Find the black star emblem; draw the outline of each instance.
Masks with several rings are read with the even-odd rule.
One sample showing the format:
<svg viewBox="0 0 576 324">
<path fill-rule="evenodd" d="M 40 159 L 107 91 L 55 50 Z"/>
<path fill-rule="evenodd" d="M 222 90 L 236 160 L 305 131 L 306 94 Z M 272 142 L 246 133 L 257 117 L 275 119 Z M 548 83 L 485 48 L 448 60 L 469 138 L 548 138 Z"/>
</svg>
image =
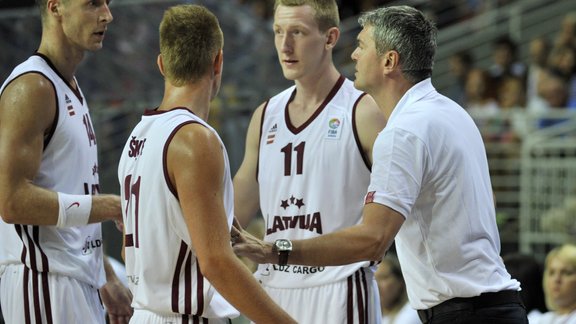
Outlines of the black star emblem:
<svg viewBox="0 0 576 324">
<path fill-rule="evenodd" d="M 293 205 L 296 198 L 293 196 L 291 196 L 290 201 L 291 205 L 292 203 Z"/>
<path fill-rule="evenodd" d="M 302 199 L 297 199 L 295 205 L 299 208 L 300 208 L 305 205 L 303 201 L 303 197 Z"/>
<path fill-rule="evenodd" d="M 282 200 L 281 207 L 285 209 L 289 206 L 288 201 L 289 200 Z"/>
</svg>

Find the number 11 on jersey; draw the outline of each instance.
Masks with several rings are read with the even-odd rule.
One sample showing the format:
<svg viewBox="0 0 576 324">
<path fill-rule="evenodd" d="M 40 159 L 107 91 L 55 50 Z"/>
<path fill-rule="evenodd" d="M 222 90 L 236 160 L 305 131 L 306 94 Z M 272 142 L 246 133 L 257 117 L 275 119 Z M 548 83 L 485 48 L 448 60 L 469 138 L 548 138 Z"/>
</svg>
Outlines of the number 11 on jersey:
<svg viewBox="0 0 576 324">
<path fill-rule="evenodd" d="M 281 152 L 284 153 L 284 176 L 290 176 L 292 171 L 292 151 L 296 151 L 296 174 L 302 174 L 303 170 L 304 151 L 305 147 L 305 142 L 301 142 L 301 143 L 293 147 L 293 143 L 289 143 L 281 149 Z"/>
</svg>

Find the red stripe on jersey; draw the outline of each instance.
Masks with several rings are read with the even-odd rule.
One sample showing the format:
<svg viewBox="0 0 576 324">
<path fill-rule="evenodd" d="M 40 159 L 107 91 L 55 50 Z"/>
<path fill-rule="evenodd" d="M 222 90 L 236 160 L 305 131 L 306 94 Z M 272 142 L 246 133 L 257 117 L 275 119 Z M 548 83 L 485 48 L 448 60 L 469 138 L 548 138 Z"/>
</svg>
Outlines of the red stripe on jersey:
<svg viewBox="0 0 576 324">
<path fill-rule="evenodd" d="M 171 296 L 172 311 L 175 313 L 180 313 L 179 309 L 179 280 L 180 274 L 183 264 L 185 260 L 187 250 L 187 246 L 182 240 L 177 262 L 176 265 L 173 277 L 172 288 L 172 298 Z"/>
<path fill-rule="evenodd" d="M 360 280 L 360 274 L 358 271 L 355 274 L 356 288 L 356 296 L 358 305 L 357 308 L 358 315 L 359 319 L 359 323 L 364 324 L 368 322 L 365 319 L 363 295 L 362 290 L 362 286 Z"/>
<path fill-rule="evenodd" d="M 127 234 L 124 236 L 125 246 L 126 247 L 133 247 L 134 245 L 134 243 L 133 234 Z"/>
<path fill-rule="evenodd" d="M 374 201 L 374 197 L 376 192 L 374 191 L 370 191 L 372 192 L 368 192 L 365 199 L 365 204 L 372 203 Z"/>
<path fill-rule="evenodd" d="M 196 293 L 198 298 L 197 305 L 197 310 L 196 315 L 201 316 L 202 316 L 204 308 L 204 304 L 203 283 L 204 282 L 200 267 L 198 262 L 196 263 L 197 269 L 197 291 Z"/>
</svg>

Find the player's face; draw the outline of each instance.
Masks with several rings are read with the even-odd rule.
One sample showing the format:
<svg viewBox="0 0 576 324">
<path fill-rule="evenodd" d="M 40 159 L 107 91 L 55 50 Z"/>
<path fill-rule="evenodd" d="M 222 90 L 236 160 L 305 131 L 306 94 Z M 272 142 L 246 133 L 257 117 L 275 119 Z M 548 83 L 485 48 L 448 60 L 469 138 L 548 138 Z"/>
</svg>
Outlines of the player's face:
<svg viewBox="0 0 576 324">
<path fill-rule="evenodd" d="M 314 14 L 315 10 L 307 5 L 294 7 L 280 6 L 276 9 L 273 28 L 275 37 L 275 45 L 284 76 L 289 80 L 297 80 L 310 74 L 319 73 L 319 68 L 331 58 L 327 53 L 328 49 L 326 48 L 327 34 L 320 31 L 318 25 L 314 19 Z"/>
<path fill-rule="evenodd" d="M 107 26 L 113 19 L 109 6 L 110 0 L 69 0 L 60 3 L 61 24 L 63 32 L 70 43 L 70 45 L 84 50 L 93 51 L 101 49 Z"/>
<path fill-rule="evenodd" d="M 354 84 L 357 89 L 373 94 L 371 90 L 381 86 L 381 70 L 379 66 L 381 59 L 377 54 L 374 41 L 372 37 L 372 26 L 367 26 L 362 29 L 357 38 L 358 43 L 356 48 L 350 57 L 355 61 L 355 77 Z"/>
<path fill-rule="evenodd" d="M 576 267 L 560 257 L 555 257 L 549 261 L 546 271 L 544 286 L 547 295 L 559 309 L 575 308 L 576 304 Z"/>
</svg>

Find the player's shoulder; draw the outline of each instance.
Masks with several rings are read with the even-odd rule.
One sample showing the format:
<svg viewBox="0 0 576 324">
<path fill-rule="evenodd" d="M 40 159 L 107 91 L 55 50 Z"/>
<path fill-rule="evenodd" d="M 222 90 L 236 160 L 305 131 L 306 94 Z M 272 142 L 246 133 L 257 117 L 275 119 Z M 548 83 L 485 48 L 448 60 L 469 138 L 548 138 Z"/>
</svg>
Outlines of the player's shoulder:
<svg viewBox="0 0 576 324">
<path fill-rule="evenodd" d="M 196 120 L 192 120 L 179 127 L 175 132 L 171 143 L 178 144 L 189 145 L 189 143 L 194 143 L 194 146 L 200 148 L 214 145 L 218 143 L 219 145 L 219 137 L 216 132 L 206 125 Z"/>
<path fill-rule="evenodd" d="M 5 87 L 2 92 L 2 102 L 9 102 L 11 106 L 18 107 L 18 109 L 24 109 L 34 102 L 45 104 L 55 103 L 55 100 L 51 100 L 56 96 L 56 91 L 53 83 L 43 74 L 32 71 L 17 76 L 11 80 Z"/>
</svg>

